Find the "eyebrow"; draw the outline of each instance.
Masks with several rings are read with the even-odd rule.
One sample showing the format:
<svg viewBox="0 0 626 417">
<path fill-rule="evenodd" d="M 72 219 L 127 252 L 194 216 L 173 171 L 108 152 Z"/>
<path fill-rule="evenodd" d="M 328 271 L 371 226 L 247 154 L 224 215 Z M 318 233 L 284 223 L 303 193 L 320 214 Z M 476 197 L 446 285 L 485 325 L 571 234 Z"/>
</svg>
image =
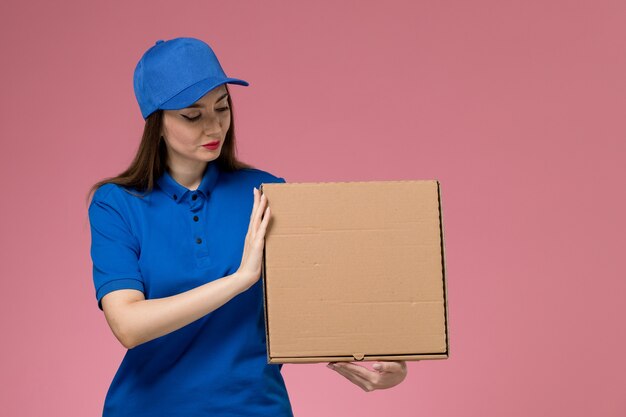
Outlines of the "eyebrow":
<svg viewBox="0 0 626 417">
<path fill-rule="evenodd" d="M 196 103 L 186 107 L 187 108 L 193 108 L 204 107 L 201 105 Z M 216 102 L 217 103 L 229 95 L 229 93 L 226 93 L 220 97 Z"/>
</svg>

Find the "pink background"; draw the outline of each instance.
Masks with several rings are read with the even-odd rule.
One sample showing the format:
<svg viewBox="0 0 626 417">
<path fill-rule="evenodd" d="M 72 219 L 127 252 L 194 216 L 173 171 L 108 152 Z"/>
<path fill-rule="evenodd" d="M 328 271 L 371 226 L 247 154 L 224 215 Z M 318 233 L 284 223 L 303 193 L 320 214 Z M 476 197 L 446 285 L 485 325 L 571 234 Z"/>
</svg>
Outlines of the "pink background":
<svg viewBox="0 0 626 417">
<path fill-rule="evenodd" d="M 0 408 L 5 416 L 95 416 L 101 413 L 104 396 L 124 352 L 97 307 L 91 275 L 90 240 L 85 198 L 88 187 L 103 177 L 117 174 L 129 164 L 138 144 L 143 124 L 132 90 L 132 71 L 143 51 L 160 39 L 194 35 L 212 44 L 227 74 L 250 81 L 250 87 L 231 86 L 241 158 L 290 182 L 413 179 L 441 180 L 447 260 L 451 355 L 447 361 L 410 362 L 408 378 L 395 388 L 367 393 L 323 365 L 285 365 L 283 372 L 296 416 L 626 416 L 626 372 L 624 319 L 625 275 L 623 266 L 625 239 L 626 4 L 623 0 L 541 1 L 267 1 L 170 1 L 94 2 L 74 1 L 3 1 L 0 6 L 2 175 L 0 293 L 2 336 Z"/>
</svg>

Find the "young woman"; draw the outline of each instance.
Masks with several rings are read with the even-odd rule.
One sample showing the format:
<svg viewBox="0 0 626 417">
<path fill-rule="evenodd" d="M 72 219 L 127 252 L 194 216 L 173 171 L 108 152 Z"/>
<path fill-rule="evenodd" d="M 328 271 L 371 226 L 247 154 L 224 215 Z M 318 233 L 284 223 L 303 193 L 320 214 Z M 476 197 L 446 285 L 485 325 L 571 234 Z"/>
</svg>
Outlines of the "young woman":
<svg viewBox="0 0 626 417">
<path fill-rule="evenodd" d="M 245 80 L 227 77 L 210 46 L 195 38 L 177 38 L 165 42 L 160 40 L 143 54 L 134 72 L 134 90 L 146 125 L 138 151 L 129 168 L 120 175 L 97 182 L 90 191 L 89 215 L 92 241 L 93 278 L 97 302 L 116 338 L 128 349 L 106 395 L 103 416 L 293 416 L 291 406 L 281 372 L 282 365 L 267 364 L 266 344 L 260 276 L 265 233 L 271 214 L 266 199 L 257 191 L 261 183 L 286 182 L 282 178 L 238 161 L 236 155 L 233 107 L 227 84 L 249 85 Z M 380 362 L 381 369 L 375 372 L 354 363 L 337 363 L 335 370 L 366 391 L 394 386 L 406 377 L 406 364 L 402 362 Z"/>
</svg>

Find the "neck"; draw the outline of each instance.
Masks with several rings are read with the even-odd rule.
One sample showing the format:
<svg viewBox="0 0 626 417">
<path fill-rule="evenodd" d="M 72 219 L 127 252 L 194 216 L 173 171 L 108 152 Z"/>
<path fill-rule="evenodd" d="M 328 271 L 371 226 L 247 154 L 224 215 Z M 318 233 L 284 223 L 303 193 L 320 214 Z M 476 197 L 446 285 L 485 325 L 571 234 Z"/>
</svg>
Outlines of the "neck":
<svg viewBox="0 0 626 417">
<path fill-rule="evenodd" d="M 205 170 L 207 166 L 207 162 L 197 162 L 199 163 L 181 166 L 173 164 L 168 164 L 168 171 L 174 180 L 190 190 L 196 190 L 200 184 Z"/>
</svg>

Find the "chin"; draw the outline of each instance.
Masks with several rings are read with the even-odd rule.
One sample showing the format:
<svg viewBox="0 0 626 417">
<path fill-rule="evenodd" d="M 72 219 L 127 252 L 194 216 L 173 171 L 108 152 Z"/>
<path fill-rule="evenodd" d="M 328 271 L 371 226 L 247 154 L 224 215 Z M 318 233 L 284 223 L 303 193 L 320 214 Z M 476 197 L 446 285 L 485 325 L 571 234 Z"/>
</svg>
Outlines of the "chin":
<svg viewBox="0 0 626 417">
<path fill-rule="evenodd" d="M 215 151 L 215 152 L 210 155 L 207 155 L 203 158 L 201 158 L 205 161 L 212 161 L 216 159 L 220 156 L 220 152 Z"/>
</svg>

